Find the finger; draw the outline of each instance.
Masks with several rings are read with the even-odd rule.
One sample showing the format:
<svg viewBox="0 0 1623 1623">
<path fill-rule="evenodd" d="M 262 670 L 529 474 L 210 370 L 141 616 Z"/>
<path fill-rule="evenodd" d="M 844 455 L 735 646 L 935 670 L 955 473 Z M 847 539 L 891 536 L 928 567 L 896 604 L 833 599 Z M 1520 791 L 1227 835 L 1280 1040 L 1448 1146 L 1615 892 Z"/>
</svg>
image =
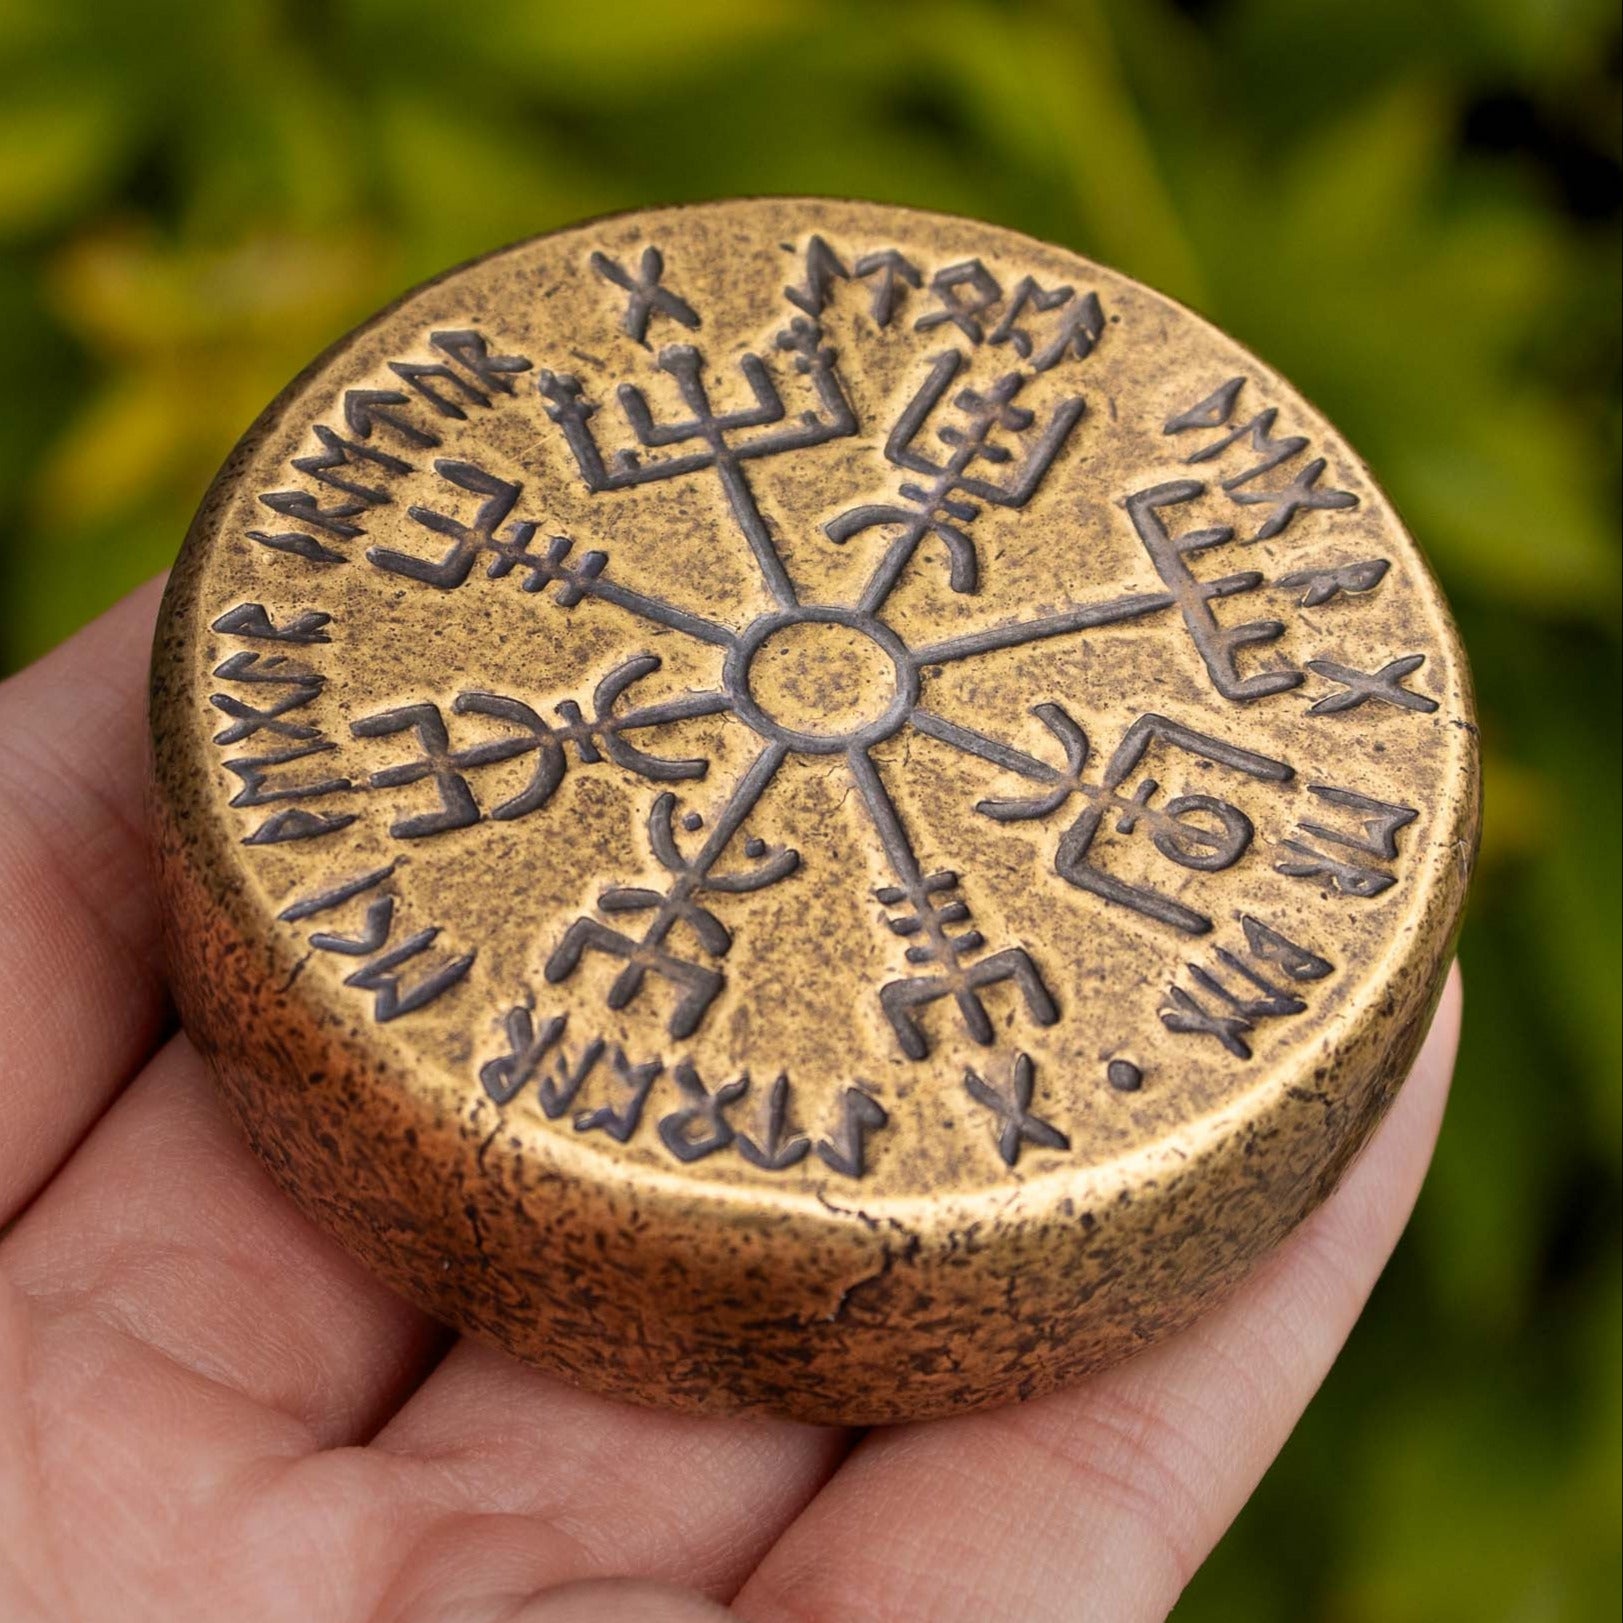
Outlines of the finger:
<svg viewBox="0 0 1623 1623">
<path fill-rule="evenodd" d="M 437 1619 L 455 1607 L 496 1609 L 561 1582 L 626 1576 L 683 1585 L 720 1599 L 731 1595 L 832 1473 L 849 1447 L 849 1435 L 838 1430 L 765 1420 L 707 1419 L 636 1408 L 582 1391 L 471 1342 L 461 1342 L 376 1439 L 368 1454 L 436 1466 L 438 1522 L 406 1562 L 379 1615 Z"/>
<path fill-rule="evenodd" d="M 780 1542 L 734 1603 L 751 1623 L 827 1623 L 858 1617 L 877 1623 L 955 1623 L 1004 1616 L 1028 1620 L 1160 1620 L 1252 1490 L 1327 1372 L 1398 1237 L 1418 1192 L 1441 1119 L 1458 1033 L 1460 998 L 1456 971 L 1411 1077 L 1385 1123 L 1338 1190 L 1235 1297 L 1184 1333 L 1073 1390 L 1014 1409 L 871 1435 Z"/>
<path fill-rule="evenodd" d="M 223 1413 L 234 1446 L 285 1455 L 367 1436 L 421 1374 L 438 1335 L 421 1315 L 375 1281 L 276 1190 L 229 1120 L 188 1040 L 177 1036 L 159 1052 L 0 1244 L 0 1268 L 32 1350 L 29 1364 L 37 1400 L 56 1414 L 77 1414 L 113 1391 L 126 1395 L 116 1420 L 162 1452 L 170 1432 L 206 1413 Z"/>
<path fill-rule="evenodd" d="M 724 1608 L 700 1596 L 663 1585 L 636 1581 L 608 1580 L 566 1585 L 527 1599 L 518 1598 L 498 1612 L 470 1614 L 465 1623 L 505 1623 L 726 1623 L 732 1615 Z"/>
<path fill-rule="evenodd" d="M 41 1415 L 52 1471 L 78 1483 L 86 1503 L 105 1499 L 114 1458 L 187 1508 L 168 1559 L 211 1524 L 240 1546 L 241 1484 L 252 1482 L 255 1544 L 280 1527 L 299 1538 L 308 1558 L 297 1581 L 325 1594 L 340 1585 L 380 1617 L 427 1617 L 487 1595 L 525 1595 L 573 1578 L 639 1575 L 730 1594 L 831 1472 L 844 1448 L 841 1434 L 785 1424 L 707 1421 L 637 1410 L 585 1394 L 477 1346 L 462 1343 L 365 1450 L 333 1448 L 371 1435 L 422 1376 L 440 1334 L 323 1236 L 272 1186 L 225 1115 L 189 1042 L 178 1036 L 149 1065 L 0 1245 L 0 1321 L 8 1301 L 27 1323 L 8 1337 L 31 1384 L 21 1408 Z M 111 1557 L 105 1525 L 75 1558 L 90 1568 Z"/>
<path fill-rule="evenodd" d="M 158 1041 L 165 1017 L 155 910 L 147 873 L 141 814 L 145 753 L 146 670 L 160 585 L 156 580 L 141 588 L 37 664 L 0 684 L 0 1228 L 34 1194 Z"/>
</svg>

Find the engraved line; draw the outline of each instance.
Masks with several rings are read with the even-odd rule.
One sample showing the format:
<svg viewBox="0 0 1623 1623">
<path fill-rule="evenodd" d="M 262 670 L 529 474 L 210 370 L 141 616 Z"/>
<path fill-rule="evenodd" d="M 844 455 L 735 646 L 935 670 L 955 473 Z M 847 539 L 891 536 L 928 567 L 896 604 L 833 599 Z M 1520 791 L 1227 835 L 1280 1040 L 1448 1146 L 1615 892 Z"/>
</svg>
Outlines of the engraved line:
<svg viewBox="0 0 1623 1623">
<path fill-rule="evenodd" d="M 865 750 L 859 748 L 848 751 L 847 760 L 858 790 L 895 874 L 918 907 L 921 918 L 927 918 L 932 911 L 924 892 L 922 871 L 898 812 L 872 760 Z"/>
<path fill-rule="evenodd" d="M 715 465 L 734 516 L 752 551 L 773 599 L 782 607 L 794 607 L 798 602 L 797 594 L 742 468 L 733 455 L 724 448 L 717 455 Z"/>
<path fill-rule="evenodd" d="M 682 632 L 708 643 L 729 648 L 737 643 L 737 633 L 722 624 L 612 581 L 599 579 L 580 583 L 575 588 L 583 593 L 617 605 L 643 618 Z"/>
<path fill-rule="evenodd" d="M 986 945 L 978 929 L 951 936 L 948 927 L 968 921 L 968 906 L 960 900 L 941 906 L 936 897 L 958 887 L 958 874 L 946 869 L 924 876 L 905 827 L 876 766 L 864 748 L 855 745 L 846 755 L 857 789 L 900 884 L 875 893 L 888 908 L 904 900 L 914 909 L 910 918 L 889 920 L 891 931 L 904 936 L 924 936 L 904 952 L 909 965 L 937 964 L 941 974 L 893 979 L 880 989 L 880 1002 L 905 1054 L 914 1061 L 926 1058 L 931 1045 L 916 1016 L 923 1007 L 950 996 L 971 1039 L 983 1046 L 992 1045 L 996 1032 L 979 994 L 988 987 L 1012 981 L 1022 993 L 1030 1016 L 1038 1025 L 1053 1025 L 1059 1012 L 1034 963 L 1022 946 L 1004 948 L 972 965 L 965 960 Z"/>
<path fill-rule="evenodd" d="M 1027 378 L 1017 373 L 1007 374 L 983 394 L 959 395 L 958 404 L 966 410 L 966 427 L 951 431 L 952 454 L 939 466 L 910 445 L 963 363 L 961 354 L 952 350 L 937 358 L 929 376 L 888 437 L 884 452 L 893 464 L 931 477 L 928 488 L 902 487 L 918 507 L 910 516 L 905 508 L 860 508 L 852 511 L 859 517 L 901 519 L 904 523 L 863 592 L 857 607 L 872 614 L 882 607 L 925 537 L 934 532 L 947 544 L 951 560 L 951 584 L 956 591 L 974 591 L 977 568 L 975 549 L 960 528 L 946 522 L 942 512 L 952 513 L 967 525 L 976 513 L 952 498 L 967 495 L 1002 508 L 1022 508 L 1030 501 L 1086 408 L 1078 396 L 1059 403 L 1038 438 L 1025 448 L 1023 462 L 1011 482 L 1002 485 L 970 476 L 968 470 L 978 459 L 1008 460 L 1008 453 L 989 444 L 997 429 L 1031 425 L 1033 414 L 1012 404 Z M 854 534 L 848 512 L 831 535 Z"/>
<path fill-rule="evenodd" d="M 698 692 L 685 694 L 671 700 L 655 703 L 626 713 L 622 716 L 608 716 L 602 723 L 605 729 L 615 732 L 651 727 L 677 721 L 717 714 L 733 713 L 733 700 L 724 693 Z"/>
<path fill-rule="evenodd" d="M 1078 607 L 1035 620 L 991 627 L 914 650 L 910 658 L 915 668 L 938 665 L 1008 647 L 1014 647 L 1079 630 L 1105 626 L 1132 620 L 1174 606 L 1174 597 L 1168 593 L 1141 593 Z"/>
<path fill-rule="evenodd" d="M 525 573 L 520 590 L 537 595 L 553 584 L 559 588 L 553 602 L 570 609 L 583 597 L 595 597 L 622 607 L 637 616 L 717 645 L 732 647 L 737 638 L 729 628 L 692 611 L 603 577 L 611 560 L 605 551 L 588 551 L 573 563 L 567 562 L 573 543 L 567 536 L 551 536 L 544 554 L 529 551 L 539 526 L 531 520 L 518 520 L 512 524 L 510 540 L 492 535 L 479 543 L 494 555 L 486 571 L 488 578 L 501 578 L 517 570 Z"/>
<path fill-rule="evenodd" d="M 976 935 L 972 943 L 962 943 L 950 937 L 940 909 L 936 906 L 906 828 L 876 766 L 865 749 L 859 747 L 849 750 L 847 759 L 863 803 L 879 835 L 887 857 L 928 941 L 928 950 L 949 973 L 959 962 L 960 952 L 980 944 Z"/>
<path fill-rule="evenodd" d="M 1099 807 L 1101 818 L 1118 812 L 1154 833 L 1201 845 L 1213 843 L 1207 830 L 1180 821 L 1177 815 L 1149 805 L 1140 797 L 1123 797 L 1119 787 L 1157 737 L 1188 748 L 1196 736 L 1172 723 L 1164 723 L 1159 731 L 1128 735 L 1107 769 L 1106 783 L 1089 785 L 1010 745 L 927 711 L 915 711 L 910 719 L 921 732 L 991 763 L 1039 782 L 1065 784 L 1069 792 L 1079 792 Z M 1227 750 L 1218 739 L 1201 742 L 1205 757 L 1271 781 L 1287 782 L 1293 774 L 1287 765 L 1241 751 Z M 1063 804 L 1062 798 L 1047 802 L 1048 812 Z M 977 809 L 986 812 L 989 802 L 981 802 Z M 1129 831 L 1118 824 L 1118 832 Z"/>
<path fill-rule="evenodd" d="M 681 423 L 656 423 L 645 393 L 625 382 L 616 390 L 623 414 L 643 448 L 657 449 L 697 438 L 709 448 L 702 452 L 640 464 L 631 452 L 617 453 L 611 470 L 587 421 L 597 408 L 583 399 L 579 381 L 569 374 L 542 373 L 538 382 L 550 417 L 561 426 L 587 487 L 595 493 L 676 477 L 708 467 L 716 469 L 734 519 L 747 539 L 769 592 L 781 608 L 794 607 L 799 598 L 741 464 L 855 433 L 858 422 L 834 370 L 835 352 L 825 347 L 817 324 L 796 317 L 775 339 L 776 348 L 796 354 L 795 369 L 810 378 L 824 415 L 804 411 L 796 424 L 736 445 L 728 439 L 731 431 L 780 425 L 788 414 L 782 397 L 759 355 L 740 356 L 738 368 L 754 398 L 754 405 L 723 413 L 716 412 L 703 377 L 701 351 L 690 345 L 670 345 L 660 351 L 657 366 L 674 378 L 692 417 Z"/>
<path fill-rule="evenodd" d="M 661 352 L 659 366 L 672 375 L 693 417 L 688 423 L 660 427 L 651 421 L 642 392 L 625 386 L 620 391 L 622 407 L 643 444 L 652 447 L 698 437 L 710 447 L 709 461 L 719 476 L 731 510 L 752 551 L 771 595 L 780 606 L 792 607 L 799 600 L 741 465 L 741 460 L 767 452 L 771 437 L 752 448 L 730 445 L 726 436 L 729 429 L 769 425 L 781 421 L 786 414 L 782 399 L 757 356 L 741 357 L 740 368 L 756 399 L 755 407 L 717 415 L 701 373 L 699 352 L 691 346 L 674 345 Z M 784 443 L 791 446 L 804 434 L 790 431 Z"/>
<path fill-rule="evenodd" d="M 737 786 L 692 865 L 694 871 L 701 876 L 708 872 L 770 784 L 790 752 L 789 745 L 774 741 L 766 747 L 751 765 Z"/>
<path fill-rule="evenodd" d="M 281 921 L 297 922 L 333 908 L 375 887 L 394 872 L 398 863 L 392 862 L 386 866 L 313 896 L 296 901 L 277 914 Z"/>
<path fill-rule="evenodd" d="M 644 949 L 660 946 L 678 921 L 687 916 L 682 906 L 702 889 L 704 879 L 772 781 L 790 752 L 788 745 L 774 741 L 760 753 L 737 784 L 700 851 L 679 874 L 639 944 Z"/>
<path fill-rule="evenodd" d="M 1040 782 L 1053 783 L 1060 781 L 1064 775 L 1057 769 L 1012 746 L 923 709 L 915 709 L 910 716 L 911 724 L 922 733 L 993 764 Z"/>
</svg>

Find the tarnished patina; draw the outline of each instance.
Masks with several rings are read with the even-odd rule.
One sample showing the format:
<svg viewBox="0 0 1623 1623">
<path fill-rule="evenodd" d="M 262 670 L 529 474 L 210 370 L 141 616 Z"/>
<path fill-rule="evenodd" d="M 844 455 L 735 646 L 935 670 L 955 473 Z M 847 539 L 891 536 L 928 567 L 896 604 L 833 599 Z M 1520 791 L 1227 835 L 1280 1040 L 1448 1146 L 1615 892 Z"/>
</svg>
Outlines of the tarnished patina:
<svg viewBox="0 0 1623 1623">
<path fill-rule="evenodd" d="M 1451 949 L 1475 845 L 1478 770 L 1467 669 L 1438 590 L 1380 490 L 1328 423 L 1276 374 L 1184 308 L 1077 255 L 972 221 L 823 200 L 750 200 L 618 216 L 507 249 L 415 291 L 321 357 L 250 429 L 205 500 L 171 581 L 154 656 L 154 813 L 177 1000 L 250 1140 L 294 1200 L 429 1312 L 587 1385 L 644 1402 L 862 1423 L 934 1415 L 1048 1391 L 1189 1322 L 1326 1194 L 1383 1111 L 1418 1048 Z"/>
</svg>

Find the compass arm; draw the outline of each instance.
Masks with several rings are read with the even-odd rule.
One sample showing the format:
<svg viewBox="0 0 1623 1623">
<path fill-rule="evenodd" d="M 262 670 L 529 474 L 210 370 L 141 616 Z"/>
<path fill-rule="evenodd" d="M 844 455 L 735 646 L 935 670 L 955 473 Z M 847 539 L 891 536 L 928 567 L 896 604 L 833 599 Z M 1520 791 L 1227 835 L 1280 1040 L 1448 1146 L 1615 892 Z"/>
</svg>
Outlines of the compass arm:
<svg viewBox="0 0 1623 1623">
<path fill-rule="evenodd" d="M 1000 649 L 1020 646 L 1077 631 L 1121 623 L 1156 613 L 1174 605 L 1171 593 L 1133 593 L 1098 603 L 1080 605 L 1053 615 L 991 627 L 918 648 L 911 654 L 915 668 L 942 665 Z"/>
<path fill-rule="evenodd" d="M 955 887 L 956 875 L 924 874 L 908 833 L 873 760 L 865 750 L 856 749 L 847 757 L 861 798 L 880 840 L 898 885 L 880 892 L 881 901 L 894 897 L 887 905 L 904 903 L 913 909 L 911 919 L 893 921 L 892 926 L 900 934 L 923 933 L 927 945 L 910 948 L 908 956 L 927 953 L 931 958 L 954 963 L 959 951 L 981 943 L 975 932 L 954 939 L 945 926 L 967 919 L 968 910 L 961 901 L 942 908 L 934 898 L 941 890 Z"/>
<path fill-rule="evenodd" d="M 640 913 L 650 915 L 637 936 L 590 917 L 576 918 L 548 959 L 543 972 L 552 985 L 570 978 L 588 951 L 624 960 L 607 998 L 612 1009 L 625 1008 L 639 995 L 650 972 L 677 985 L 682 994 L 668 1026 L 673 1038 L 690 1037 L 726 980 L 721 970 L 675 954 L 665 943 L 677 923 L 686 923 L 705 955 L 721 961 L 729 953 L 733 937 L 723 922 L 699 899 L 707 893 L 737 893 L 758 889 L 788 876 L 799 864 L 798 854 L 791 850 L 770 850 L 757 841 L 746 842 L 745 852 L 758 866 L 711 880 L 710 873 L 778 772 L 788 753 L 787 746 L 775 742 L 765 747 L 734 786 L 701 848 L 690 858 L 681 853 L 675 830 L 676 797 L 667 791 L 656 799 L 648 821 L 649 847 L 672 878 L 664 892 L 644 886 L 613 886 L 599 898 L 599 910 L 613 919 Z M 697 826 L 697 817 L 683 820 L 684 826 Z"/>
<path fill-rule="evenodd" d="M 736 363 L 752 403 L 733 411 L 717 411 L 705 382 L 703 354 L 693 345 L 675 344 L 660 350 L 657 366 L 675 380 L 689 417 L 666 422 L 657 420 L 645 392 L 634 383 L 622 383 L 615 392 L 636 442 L 605 456 L 589 421 L 597 412 L 574 375 L 543 370 L 537 377 L 548 415 L 561 428 L 588 490 L 595 494 L 682 477 L 706 469 L 715 470 L 734 520 L 747 541 L 771 598 L 783 609 L 796 605 L 797 594 L 745 472 L 744 463 L 812 447 L 856 432 L 857 419 L 836 372 L 836 356 L 817 323 L 797 317 L 773 339 L 775 348 L 792 358 L 792 367 L 809 381 L 821 409 L 803 412 L 792 422 L 780 390 L 760 355 L 748 351 Z M 639 452 L 697 443 L 689 453 L 643 461 Z"/>
<path fill-rule="evenodd" d="M 934 359 L 928 376 L 902 412 L 885 443 L 885 455 L 892 464 L 927 479 L 901 484 L 899 494 L 909 505 L 893 511 L 869 503 L 839 516 L 823 527 L 837 544 L 861 529 L 896 518 L 903 524 L 861 594 L 861 608 L 874 613 L 883 605 L 926 535 L 935 533 L 947 547 L 950 585 L 958 593 L 976 591 L 980 571 L 976 551 L 965 530 L 981 512 L 976 501 L 1007 509 L 1021 509 L 1031 500 L 1086 409 L 1079 395 L 1060 402 L 1033 441 L 1024 439 L 1036 422 L 1036 414 L 1015 401 L 1031 378 L 1021 372 L 1008 372 L 984 388 L 964 388 L 951 402 L 958 419 L 941 424 L 935 435 L 947 452 L 938 462 L 915 443 L 965 361 L 961 351 L 948 351 Z M 970 471 L 978 466 L 1009 469 L 1003 479 L 987 479 Z M 1017 452 L 997 439 L 1012 433 L 1025 448 Z"/>
<path fill-rule="evenodd" d="M 481 552 L 489 555 L 486 578 L 501 579 L 516 573 L 522 590 L 533 595 L 555 584 L 557 605 L 570 609 L 587 596 L 611 602 L 644 619 L 712 644 L 731 646 L 737 638 L 731 629 L 696 613 L 604 577 L 610 559 L 604 551 L 590 550 L 572 559 L 573 542 L 567 536 L 553 535 L 542 551 L 531 550 L 539 529 L 535 521 L 510 518 L 524 486 L 503 479 L 476 463 L 443 458 L 435 462 L 435 470 L 446 483 L 483 498 L 472 523 L 418 504 L 408 508 L 408 518 L 427 531 L 450 539 L 450 546 L 437 560 L 375 545 L 366 555 L 376 568 L 447 591 L 463 586 Z M 585 435 L 578 394 L 558 397 L 577 410 L 573 420 L 560 407 L 552 413 Z"/>
<path fill-rule="evenodd" d="M 911 471 L 934 475 L 941 471 L 938 465 L 928 457 L 913 449 L 913 442 L 963 364 L 963 357 L 957 350 L 949 350 L 935 357 L 925 381 L 900 415 L 887 438 L 884 449 L 887 460 Z"/>
<path fill-rule="evenodd" d="M 712 645 L 731 647 L 737 640 L 735 633 L 726 626 L 666 601 L 607 580 L 599 580 L 585 593 L 625 609 L 639 617 L 681 632 Z"/>
<path fill-rule="evenodd" d="M 1039 782 L 1058 783 L 1063 776 L 1058 770 L 1025 752 L 976 730 L 951 721 L 930 711 L 915 709 L 910 718 L 911 724 L 919 731 L 966 753 Z"/>
<path fill-rule="evenodd" d="M 982 998 L 983 991 L 1006 981 L 1022 992 L 1030 1019 L 1041 1026 L 1055 1023 L 1059 1012 L 1033 961 L 1021 946 L 1009 947 L 979 958 L 986 941 L 980 930 L 970 927 L 955 935 L 950 928 L 970 922 L 970 908 L 958 894 L 959 875 L 948 868 L 924 874 L 904 824 L 873 761 L 864 749 L 852 749 L 847 759 L 859 793 L 899 884 L 881 888 L 875 893 L 884 906 L 901 910 L 886 920 L 893 933 L 911 941 L 904 954 L 908 963 L 927 972 L 891 980 L 880 989 L 880 1003 L 904 1053 L 914 1061 L 927 1057 L 931 1044 L 919 1016 L 926 1007 L 951 998 L 970 1038 L 983 1046 L 993 1042 L 995 1030 Z"/>
<path fill-rule="evenodd" d="M 820 324 L 798 317 L 792 319 L 788 327 L 775 336 L 775 348 L 794 356 L 794 369 L 808 377 L 819 400 L 824 419 L 803 425 L 811 444 L 856 433 L 858 420 L 838 374 L 836 352 L 825 343 Z"/>
<path fill-rule="evenodd" d="M 731 710 L 731 702 L 724 693 L 692 692 L 618 715 L 614 708 L 626 691 L 638 680 L 660 667 L 658 655 L 640 654 L 604 676 L 594 691 L 593 704 L 599 746 L 613 761 L 653 780 L 671 780 L 702 776 L 709 764 L 701 758 L 670 760 L 648 754 L 621 736 L 624 732 Z"/>
<path fill-rule="evenodd" d="M 530 550 L 538 527 L 528 520 L 512 524 L 510 537 L 495 537 L 487 546 L 493 557 L 485 573 L 493 579 L 517 572 L 522 592 L 538 594 L 551 584 L 559 587 L 554 600 L 560 607 L 571 608 L 587 597 L 611 603 L 643 619 L 710 644 L 731 648 L 737 636 L 729 627 L 666 600 L 622 585 L 606 576 L 610 558 L 603 550 L 587 550 L 576 562 L 569 559 L 574 544 L 568 536 L 551 536 L 544 553 Z"/>
<path fill-rule="evenodd" d="M 1048 816 L 1082 787 L 1081 774 L 1091 750 L 1086 731 L 1058 704 L 1050 702 L 1034 706 L 1033 713 L 1062 744 L 1066 758 L 1063 770 L 1055 768 L 1017 748 L 929 712 L 915 711 L 911 719 L 920 732 L 990 763 L 1052 787 L 1047 794 L 1025 800 L 986 798 L 977 803 L 976 810 L 999 822 L 1034 820 Z"/>
</svg>

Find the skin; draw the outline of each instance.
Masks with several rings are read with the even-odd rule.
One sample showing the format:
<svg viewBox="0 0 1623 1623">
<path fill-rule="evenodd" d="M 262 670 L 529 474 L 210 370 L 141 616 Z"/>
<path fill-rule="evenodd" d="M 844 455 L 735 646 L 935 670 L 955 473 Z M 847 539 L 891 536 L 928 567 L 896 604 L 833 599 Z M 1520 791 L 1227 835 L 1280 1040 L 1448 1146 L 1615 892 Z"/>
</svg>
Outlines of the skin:
<svg viewBox="0 0 1623 1623">
<path fill-rule="evenodd" d="M 1432 1152 L 1453 1065 L 1461 1008 L 1456 970 L 1409 1083 L 1339 1190 L 1228 1302 L 1185 1333 L 1071 1391 L 1014 1409 L 857 1435 L 784 1423 L 705 1421 L 624 1407 L 583 1393 L 437 1328 L 377 1284 L 275 1191 L 228 1121 L 165 1000 L 141 823 L 145 667 L 159 591 L 153 582 L 0 689 L 0 1614 L 8 1618 L 350 1620 L 559 1623 L 852 1623 L 1161 1619 L 1251 1492 L 1330 1367 L 1407 1220 Z"/>
</svg>

